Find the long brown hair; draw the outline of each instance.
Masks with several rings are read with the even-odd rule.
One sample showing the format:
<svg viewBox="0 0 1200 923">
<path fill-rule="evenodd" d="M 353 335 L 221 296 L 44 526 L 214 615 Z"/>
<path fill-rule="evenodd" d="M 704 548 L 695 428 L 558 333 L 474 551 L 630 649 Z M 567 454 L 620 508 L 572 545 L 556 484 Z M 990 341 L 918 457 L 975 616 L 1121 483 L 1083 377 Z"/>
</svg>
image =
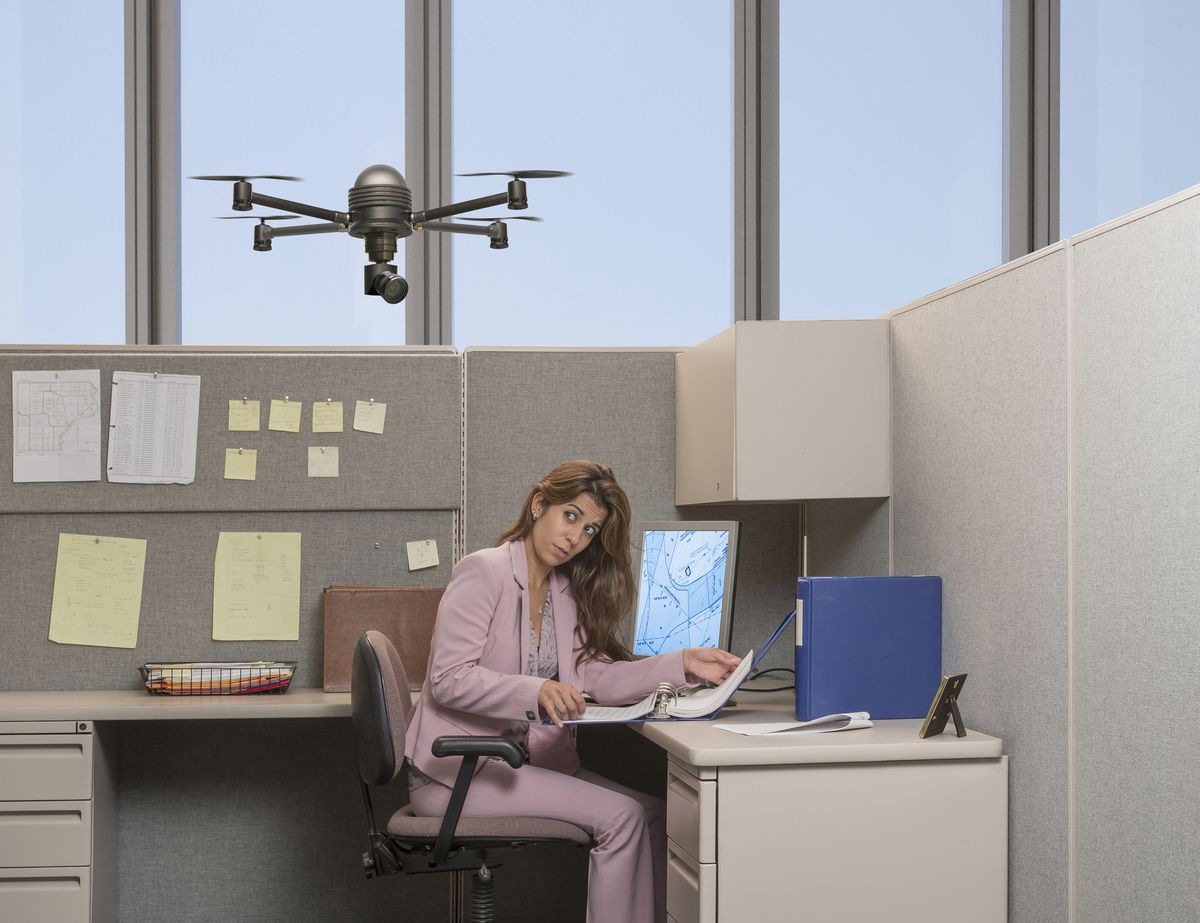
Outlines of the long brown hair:
<svg viewBox="0 0 1200 923">
<path fill-rule="evenodd" d="M 525 539 L 531 533 L 534 522 L 532 505 L 535 495 L 540 493 L 550 505 L 566 504 L 586 492 L 607 514 L 598 536 L 582 551 L 564 565 L 578 612 L 577 633 L 581 648 L 579 662 L 593 659 L 630 660 L 632 655 L 621 636 L 621 625 L 634 600 L 635 590 L 630 561 L 630 512 L 628 498 L 609 467 L 592 461 L 574 460 L 558 465 L 529 491 L 517 520 L 497 539 L 497 545 Z"/>
</svg>

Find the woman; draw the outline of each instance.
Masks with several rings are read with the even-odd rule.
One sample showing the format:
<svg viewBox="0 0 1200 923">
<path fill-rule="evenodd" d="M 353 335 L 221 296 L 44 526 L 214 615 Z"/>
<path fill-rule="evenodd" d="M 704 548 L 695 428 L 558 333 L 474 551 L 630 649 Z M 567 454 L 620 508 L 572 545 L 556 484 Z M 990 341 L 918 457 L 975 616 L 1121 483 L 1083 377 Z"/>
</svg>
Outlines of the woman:
<svg viewBox="0 0 1200 923">
<path fill-rule="evenodd" d="M 589 860 L 588 923 L 647 923 L 666 920 L 664 803 L 580 768 L 572 734 L 561 722 L 584 714 L 583 691 L 602 704 L 618 704 L 643 698 L 663 680 L 678 685 L 698 679 L 721 681 L 740 659 L 717 649 L 697 648 L 634 661 L 621 639 L 621 622 L 633 603 L 634 587 L 629 560 L 629 503 L 608 467 L 584 460 L 561 464 L 530 490 L 518 520 L 502 535 L 497 546 L 467 555 L 457 566 L 440 604 L 422 696 L 410 716 L 407 738 L 411 802 L 418 815 L 442 815 L 458 768 L 456 760 L 440 760 L 431 756 L 432 741 L 442 735 L 507 735 L 528 747 L 529 764 L 516 771 L 500 760 L 485 760 L 473 780 L 463 815 L 529 815 L 565 820 L 590 830 L 596 843 Z"/>
</svg>

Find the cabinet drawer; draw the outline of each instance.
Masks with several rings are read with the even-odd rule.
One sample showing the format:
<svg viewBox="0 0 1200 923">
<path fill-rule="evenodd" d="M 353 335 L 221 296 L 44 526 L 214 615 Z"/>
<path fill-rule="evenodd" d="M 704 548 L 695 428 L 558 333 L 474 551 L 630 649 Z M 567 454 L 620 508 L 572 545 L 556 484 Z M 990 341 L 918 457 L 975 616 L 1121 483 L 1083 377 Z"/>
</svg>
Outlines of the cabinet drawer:
<svg viewBox="0 0 1200 923">
<path fill-rule="evenodd" d="M 65 801 L 61 802 L 0 802 L 0 868 L 87 866 L 91 863 L 92 805 L 87 801 Z"/>
<path fill-rule="evenodd" d="M 88 923 L 90 914 L 90 870 L 86 868 L 57 869 L 43 868 L 18 870 L 0 869 L 0 920 L 28 923 Z"/>
<path fill-rule="evenodd" d="M 679 923 L 716 923 L 716 900 L 717 868 L 715 864 L 698 863 L 668 838 L 667 875 L 667 905 L 668 915 Z"/>
<path fill-rule="evenodd" d="M 92 738 L 90 734 L 54 735 L 0 735 L 0 801 L 36 801 L 90 799 L 92 794 Z"/>
<path fill-rule="evenodd" d="M 681 848 L 685 850 L 699 863 L 711 863 L 716 861 L 716 812 L 717 781 L 701 781 L 673 763 L 669 763 L 667 785 L 667 835 Z"/>
</svg>

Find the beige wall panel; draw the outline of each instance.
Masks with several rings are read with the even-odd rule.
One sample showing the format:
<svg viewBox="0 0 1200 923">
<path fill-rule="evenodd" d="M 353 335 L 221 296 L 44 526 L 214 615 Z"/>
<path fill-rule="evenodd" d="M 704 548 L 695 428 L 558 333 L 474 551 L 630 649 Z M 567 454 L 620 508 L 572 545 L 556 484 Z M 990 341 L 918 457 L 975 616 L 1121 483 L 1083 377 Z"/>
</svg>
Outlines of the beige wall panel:
<svg viewBox="0 0 1200 923">
<path fill-rule="evenodd" d="M 1075 599 L 1078 833 L 1077 858 L 1077 920 L 1098 923 L 1138 920 L 1174 921 L 1200 919 L 1197 844 L 1200 840 L 1200 801 L 1197 797 L 1196 762 L 1200 733 L 1192 717 L 1200 700 L 1200 551 L 1200 198 L 1191 198 L 1078 242 L 1074 248 Z"/>
<path fill-rule="evenodd" d="M 962 707 L 969 726 L 1003 738 L 1012 762 L 1010 813 L 1010 919 L 1015 923 L 1067 920 L 1067 312 L 1066 254 L 1060 249 L 893 317 L 894 573 L 935 574 L 944 578 L 943 670 L 970 672 Z"/>
</svg>

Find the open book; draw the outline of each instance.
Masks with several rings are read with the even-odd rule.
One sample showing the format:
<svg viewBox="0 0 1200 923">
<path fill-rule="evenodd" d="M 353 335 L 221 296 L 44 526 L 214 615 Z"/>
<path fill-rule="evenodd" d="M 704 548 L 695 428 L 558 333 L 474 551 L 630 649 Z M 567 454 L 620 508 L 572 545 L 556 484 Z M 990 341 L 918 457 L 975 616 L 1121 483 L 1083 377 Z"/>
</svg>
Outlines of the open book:
<svg viewBox="0 0 1200 923">
<path fill-rule="evenodd" d="M 713 726 L 730 732 L 747 736 L 779 735 L 829 732 L 873 727 L 869 712 L 849 712 L 832 714 L 805 721 L 794 721 L 763 723 L 742 723 L 718 724 Z"/>
<path fill-rule="evenodd" d="M 622 723 L 651 720 L 676 719 L 693 719 L 713 717 L 727 702 L 751 670 L 755 652 L 751 650 L 721 684 L 712 688 L 689 692 L 686 696 L 669 683 L 660 683 L 657 689 L 638 702 L 631 705 L 618 707 L 589 705 L 583 716 L 563 723 Z"/>
</svg>

